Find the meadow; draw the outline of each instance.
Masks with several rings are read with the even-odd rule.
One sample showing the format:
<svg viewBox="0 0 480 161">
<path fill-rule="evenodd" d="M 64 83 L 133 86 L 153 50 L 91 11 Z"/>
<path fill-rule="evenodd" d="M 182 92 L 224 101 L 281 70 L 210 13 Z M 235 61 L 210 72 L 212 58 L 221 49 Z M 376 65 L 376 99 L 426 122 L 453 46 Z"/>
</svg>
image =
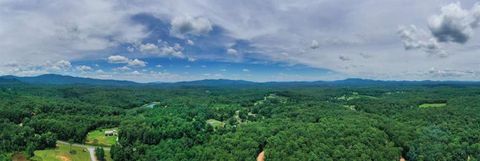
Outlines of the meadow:
<svg viewBox="0 0 480 161">
<path fill-rule="evenodd" d="M 89 145 L 92 145 L 109 147 L 115 144 L 117 139 L 117 135 L 110 136 L 106 136 L 104 132 L 110 130 L 114 130 L 118 131 L 118 128 L 107 128 L 105 129 L 99 129 L 91 131 L 87 134 L 85 143 Z"/>
<path fill-rule="evenodd" d="M 34 152 L 35 156 L 31 158 L 31 161 L 88 161 L 90 160 L 90 156 L 88 151 L 84 148 L 72 146 L 61 144 L 57 144 L 57 147 L 53 149 L 38 150 Z M 75 151 L 75 153 L 70 153 L 70 149 Z"/>
</svg>

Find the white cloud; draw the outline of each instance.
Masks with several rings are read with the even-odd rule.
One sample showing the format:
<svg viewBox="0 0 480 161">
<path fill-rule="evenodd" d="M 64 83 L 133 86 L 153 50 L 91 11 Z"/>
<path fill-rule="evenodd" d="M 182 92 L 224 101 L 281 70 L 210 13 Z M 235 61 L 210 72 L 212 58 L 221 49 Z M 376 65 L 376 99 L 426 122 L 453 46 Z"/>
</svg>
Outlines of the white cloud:
<svg viewBox="0 0 480 161">
<path fill-rule="evenodd" d="M 132 67 L 143 67 L 147 66 L 148 63 L 144 61 L 137 59 L 130 59 L 124 56 L 116 55 L 112 55 L 114 56 L 109 56 L 107 59 L 109 63 L 116 64 L 127 64 L 127 66 Z"/>
<path fill-rule="evenodd" d="M 0 25 L 0 37 L 4 38 L 0 42 L 2 61 L 19 61 L 39 65 L 47 61 L 71 60 L 80 60 L 87 57 L 100 57 L 104 56 L 98 52 L 119 46 L 119 44 L 128 43 L 138 41 L 144 38 L 148 35 L 145 29 L 142 25 L 133 23 L 131 17 L 131 12 L 128 7 L 114 1 L 69 1 L 55 0 L 48 3 L 17 1 L 1 1 L 2 9 L 0 13 L 1 24 Z"/>
<path fill-rule="evenodd" d="M 132 73 L 131 71 L 131 74 L 136 75 L 140 75 L 141 73 L 137 71 L 133 71 Z"/>
<path fill-rule="evenodd" d="M 135 50 L 135 48 L 131 47 L 130 45 L 128 48 L 127 46 L 127 51 L 130 52 L 134 52 Z"/>
<path fill-rule="evenodd" d="M 428 33 L 422 30 L 417 29 L 417 27 L 413 25 L 412 25 L 408 27 L 401 26 L 398 31 L 398 33 L 400 36 L 402 40 L 404 46 L 406 50 L 419 49 L 420 49 L 430 54 L 442 57 L 446 57 L 448 55 L 440 46 L 436 39 L 434 38 Z"/>
<path fill-rule="evenodd" d="M 171 22 L 171 29 L 170 33 L 174 36 L 176 36 L 180 38 L 184 38 L 187 35 L 195 35 L 197 36 L 206 34 L 211 31 L 213 27 L 212 26 L 211 22 L 207 19 L 203 17 L 198 17 L 180 16 L 176 16 Z"/>
<path fill-rule="evenodd" d="M 439 42 L 454 42 L 463 44 L 468 41 L 473 34 L 473 30 L 477 27 L 480 19 L 480 6 L 477 2 L 474 6 L 472 10 L 466 10 L 461 8 L 460 2 L 455 2 L 442 7 L 440 15 L 435 15 L 430 17 L 429 22 L 429 27 L 432 33 Z"/>
<path fill-rule="evenodd" d="M 145 67 L 147 64 L 147 62 L 142 61 L 138 59 L 134 59 L 130 61 L 129 61 L 127 65 L 131 67 Z"/>
<path fill-rule="evenodd" d="M 182 50 L 184 49 L 178 44 L 173 45 L 175 46 L 170 46 L 166 45 L 160 48 L 160 53 L 167 54 L 165 55 L 170 55 L 175 57 L 184 58 L 185 56 L 184 57 Z"/>
<path fill-rule="evenodd" d="M 82 66 L 76 66 L 76 68 L 78 71 L 85 72 L 91 71 L 94 69 L 92 67 L 84 65 L 80 65 Z"/>
<path fill-rule="evenodd" d="M 109 56 L 107 59 L 109 63 L 118 64 L 129 63 L 131 60 L 128 58 L 124 56 L 116 55 L 111 55 L 113 56 Z"/>
<path fill-rule="evenodd" d="M 193 62 L 197 60 L 196 58 L 192 57 L 188 57 L 188 59 L 187 57 L 188 61 Z"/>
<path fill-rule="evenodd" d="M 163 66 L 159 64 L 154 67 L 160 68 L 164 67 Z"/>
<path fill-rule="evenodd" d="M 69 71 L 72 67 L 72 65 L 70 61 L 62 60 L 54 62 L 48 61 L 46 63 L 39 65 L 35 64 L 23 63 L 25 62 L 19 63 L 15 62 L 11 63 L 7 63 L 6 65 L 0 65 L 0 74 L 8 74 L 22 76 L 31 76 L 43 74 L 54 73 L 60 73 Z"/>
<path fill-rule="evenodd" d="M 249 72 L 250 70 L 245 68 L 241 70 L 244 72 Z"/>
<path fill-rule="evenodd" d="M 312 40 L 311 44 L 310 45 L 311 50 L 312 49 L 316 49 L 320 47 L 320 45 L 318 41 L 316 40 Z"/>
<path fill-rule="evenodd" d="M 239 55 L 238 51 L 232 48 L 228 48 L 227 50 L 227 54 L 234 56 L 238 56 Z"/>
<path fill-rule="evenodd" d="M 126 66 L 121 66 L 123 67 L 119 67 L 112 69 L 115 71 L 122 71 L 123 72 L 131 70 L 132 69 Z"/>
<path fill-rule="evenodd" d="M 144 53 L 155 53 L 159 52 L 159 50 L 158 46 L 154 45 L 156 44 L 149 43 L 145 43 L 147 44 L 142 44 L 139 46 L 139 50 Z"/>
<path fill-rule="evenodd" d="M 172 46 L 167 43 L 168 42 L 160 41 L 160 45 L 156 45 L 151 43 L 141 44 L 140 44 L 138 48 L 142 53 L 153 54 L 160 56 L 171 56 L 181 58 L 185 58 L 185 56 L 182 51 L 183 51 L 183 46 L 182 48 L 179 44 L 175 44 Z"/>
<path fill-rule="evenodd" d="M 192 40 L 188 40 L 185 42 L 189 45 L 194 45 L 194 42 Z"/>
<path fill-rule="evenodd" d="M 52 63 L 48 63 L 44 65 L 49 69 L 57 71 L 62 71 L 70 69 L 72 66 L 72 64 L 68 61 L 64 60 L 62 60 Z"/>
</svg>

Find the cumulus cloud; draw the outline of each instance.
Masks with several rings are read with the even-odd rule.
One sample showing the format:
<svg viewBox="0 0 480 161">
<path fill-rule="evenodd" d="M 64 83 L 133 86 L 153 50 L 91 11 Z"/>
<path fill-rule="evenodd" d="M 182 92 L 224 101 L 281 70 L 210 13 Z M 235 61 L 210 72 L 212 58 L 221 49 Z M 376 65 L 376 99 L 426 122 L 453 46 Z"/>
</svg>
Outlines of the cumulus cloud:
<svg viewBox="0 0 480 161">
<path fill-rule="evenodd" d="M 66 70 L 71 68 L 72 66 L 71 62 L 65 60 L 61 60 L 53 63 L 48 63 L 44 65 L 49 69 L 53 70 L 60 71 Z"/>
<path fill-rule="evenodd" d="M 130 59 L 124 56 L 116 55 L 111 55 L 113 56 L 109 56 L 107 59 L 109 63 L 116 64 L 127 63 L 131 60 Z"/>
<path fill-rule="evenodd" d="M 172 46 L 167 42 L 163 41 L 159 41 L 159 44 L 157 45 L 152 43 L 140 44 L 138 47 L 138 48 L 142 53 L 153 54 L 160 56 L 171 56 L 181 58 L 185 58 L 185 56 L 183 53 L 183 47 L 178 44 L 177 43 Z"/>
<path fill-rule="evenodd" d="M 237 50 L 232 48 L 228 48 L 227 50 L 227 54 L 230 55 L 234 56 L 238 56 L 239 54 Z"/>
<path fill-rule="evenodd" d="M 152 43 L 148 43 L 144 44 L 141 44 L 139 47 L 140 51 L 144 53 L 154 53 L 159 51 L 159 50 L 158 46 Z"/>
<path fill-rule="evenodd" d="M 84 65 L 80 65 L 82 66 L 78 66 L 75 68 L 79 71 L 84 72 L 92 71 L 94 69 L 92 67 Z"/>
<path fill-rule="evenodd" d="M 207 18 L 201 17 L 178 16 L 177 16 L 171 21 L 171 29 L 170 33 L 174 36 L 181 38 L 183 38 L 187 35 L 194 35 L 198 36 L 199 35 L 203 35 L 208 33 L 213 29 L 212 24 Z"/>
<path fill-rule="evenodd" d="M 127 66 L 132 67 L 145 67 L 148 63 L 144 61 L 137 59 L 130 59 L 124 56 L 116 55 L 112 55 L 114 56 L 109 56 L 107 59 L 109 63 L 116 64 L 127 64 Z"/>
<path fill-rule="evenodd" d="M 245 68 L 241 70 L 244 72 L 249 72 L 250 70 Z"/>
<path fill-rule="evenodd" d="M 192 40 L 188 40 L 185 42 L 189 45 L 194 45 L 194 42 Z"/>
<path fill-rule="evenodd" d="M 447 55 L 446 51 L 441 48 L 441 47 L 435 38 L 434 38 L 428 33 L 423 30 L 419 29 L 414 25 L 407 26 L 409 27 L 402 26 L 399 28 L 398 33 L 399 34 L 402 41 L 405 49 L 408 50 L 416 49 L 420 49 L 427 53 L 438 56 L 442 57 L 446 57 Z"/>
<path fill-rule="evenodd" d="M 480 20 L 480 6 L 477 2 L 471 10 L 467 10 L 462 8 L 460 2 L 455 2 L 442 7 L 440 15 L 435 15 L 430 17 L 428 23 L 431 32 L 436 39 L 440 42 L 453 42 L 462 44 L 468 41 L 473 34 L 474 29 L 478 27 L 478 24 Z"/>
<path fill-rule="evenodd" d="M 119 67 L 112 69 L 115 71 L 122 71 L 123 72 L 131 70 L 132 69 L 126 66 L 121 66 L 123 67 Z"/>
<path fill-rule="evenodd" d="M 160 48 L 160 53 L 162 53 L 166 55 L 170 55 L 176 57 L 183 58 L 185 57 L 182 51 L 183 51 L 183 47 L 182 47 L 178 44 L 176 44 L 173 46 L 164 45 L 164 46 Z"/>
<path fill-rule="evenodd" d="M 142 61 L 138 59 L 134 59 L 130 61 L 127 63 L 128 66 L 133 67 L 145 67 L 147 64 L 147 62 Z"/>
</svg>

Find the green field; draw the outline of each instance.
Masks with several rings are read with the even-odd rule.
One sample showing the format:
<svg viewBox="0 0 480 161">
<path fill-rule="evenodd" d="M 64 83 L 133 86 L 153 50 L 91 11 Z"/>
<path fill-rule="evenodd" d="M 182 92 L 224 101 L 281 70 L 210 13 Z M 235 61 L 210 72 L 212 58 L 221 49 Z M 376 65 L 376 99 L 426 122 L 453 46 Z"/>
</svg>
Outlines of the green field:
<svg viewBox="0 0 480 161">
<path fill-rule="evenodd" d="M 117 136 L 105 136 L 104 132 L 107 130 L 110 130 L 114 129 L 118 131 L 118 129 L 117 128 L 113 128 L 111 129 L 100 129 L 92 131 L 87 134 L 86 142 L 85 143 L 90 145 L 107 146 L 111 146 L 115 144 Z"/>
<path fill-rule="evenodd" d="M 30 160 L 35 161 L 89 161 L 90 159 L 89 153 L 86 149 L 78 147 L 73 147 L 72 145 L 71 149 L 76 151 L 76 154 L 71 154 L 69 153 L 70 147 L 69 145 L 57 144 L 57 148 L 53 149 L 43 150 L 38 150 L 34 152 L 35 156 Z"/>
<path fill-rule="evenodd" d="M 447 105 L 446 103 L 427 103 L 419 105 L 419 108 L 432 108 L 443 107 Z"/>
</svg>

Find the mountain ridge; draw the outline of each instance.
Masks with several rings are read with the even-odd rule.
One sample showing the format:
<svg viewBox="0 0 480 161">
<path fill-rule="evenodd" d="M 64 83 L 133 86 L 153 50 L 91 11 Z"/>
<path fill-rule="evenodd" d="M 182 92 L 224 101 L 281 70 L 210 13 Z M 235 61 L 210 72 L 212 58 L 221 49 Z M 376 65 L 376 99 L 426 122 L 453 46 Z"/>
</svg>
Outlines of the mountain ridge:
<svg viewBox="0 0 480 161">
<path fill-rule="evenodd" d="M 286 86 L 319 85 L 329 86 L 330 85 L 359 86 L 365 86 L 382 84 L 385 85 L 440 85 L 444 84 L 465 85 L 480 85 L 480 81 L 441 81 L 423 80 L 419 81 L 411 80 L 413 81 L 401 80 L 379 80 L 355 78 L 351 78 L 340 80 L 326 81 L 322 80 L 314 81 L 280 81 L 258 82 L 243 80 L 219 79 L 208 79 L 188 81 L 170 82 L 156 82 L 142 83 L 124 80 L 104 79 L 100 79 L 53 74 L 43 74 L 45 75 L 31 76 L 27 76 L 25 77 L 9 75 L 0 76 L 0 83 L 3 84 L 16 83 L 48 85 L 87 85 L 110 86 L 253 86 L 257 85 L 270 86 L 281 85 Z"/>
</svg>

